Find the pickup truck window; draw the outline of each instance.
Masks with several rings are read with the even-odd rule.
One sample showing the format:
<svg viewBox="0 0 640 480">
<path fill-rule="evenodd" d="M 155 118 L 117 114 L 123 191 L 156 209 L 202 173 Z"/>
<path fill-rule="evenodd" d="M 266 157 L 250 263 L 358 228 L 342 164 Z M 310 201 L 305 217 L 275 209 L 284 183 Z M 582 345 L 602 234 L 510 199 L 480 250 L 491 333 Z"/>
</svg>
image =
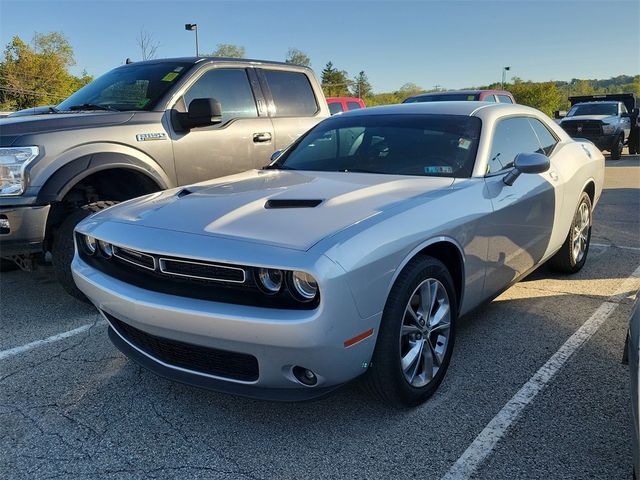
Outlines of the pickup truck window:
<svg viewBox="0 0 640 480">
<path fill-rule="evenodd" d="M 271 92 L 275 106 L 275 117 L 288 117 L 295 116 L 299 117 L 314 116 L 318 110 L 318 105 L 311 85 L 306 75 L 302 73 L 273 70 L 264 70 L 264 74 Z"/>
<path fill-rule="evenodd" d="M 567 114 L 567 117 L 587 115 L 605 115 L 614 116 L 618 114 L 618 108 L 616 103 L 610 103 L 600 102 L 602 103 L 597 103 L 579 104 L 575 105 L 571 108 Z"/>
<path fill-rule="evenodd" d="M 362 108 L 360 104 L 357 102 L 347 102 L 348 109 L 351 110 L 361 109 Z"/>
<path fill-rule="evenodd" d="M 500 103 L 508 103 L 512 104 L 513 103 L 512 99 L 509 96 L 505 95 L 497 95 L 498 98 Z"/>
<path fill-rule="evenodd" d="M 93 110 L 102 109 L 107 110 L 134 111 L 151 110 L 165 94 L 184 74 L 193 65 L 189 63 L 181 63 L 157 62 L 126 65 L 115 69 L 103 75 L 79 90 L 61 103 L 55 108 L 61 111 L 78 110 Z"/>
<path fill-rule="evenodd" d="M 343 110 L 342 103 L 334 102 L 336 103 L 329 103 L 328 106 L 331 114 L 333 115 L 337 113 L 343 112 Z"/>
<path fill-rule="evenodd" d="M 252 118 L 258 116 L 256 104 L 245 69 L 223 69 L 219 68 L 207 71 L 196 81 L 184 95 L 184 102 L 187 107 L 194 98 L 214 98 L 221 103 L 222 110 L 222 119 L 223 123 L 235 118 Z"/>
</svg>

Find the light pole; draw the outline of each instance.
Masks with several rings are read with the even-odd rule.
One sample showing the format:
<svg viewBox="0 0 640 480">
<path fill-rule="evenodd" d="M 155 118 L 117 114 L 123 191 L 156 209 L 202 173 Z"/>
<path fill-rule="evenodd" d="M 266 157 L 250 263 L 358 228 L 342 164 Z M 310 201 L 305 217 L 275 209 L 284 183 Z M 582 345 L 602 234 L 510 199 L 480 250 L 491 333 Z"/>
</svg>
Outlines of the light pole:
<svg viewBox="0 0 640 480">
<path fill-rule="evenodd" d="M 196 53 L 196 57 L 199 57 L 198 38 L 198 31 L 197 24 L 185 24 L 185 30 L 191 31 L 195 31 L 195 37 Z"/>
<path fill-rule="evenodd" d="M 501 88 L 504 89 L 504 85 L 506 81 L 506 72 L 510 70 L 510 66 L 504 66 L 502 70 L 502 77 Z"/>
</svg>

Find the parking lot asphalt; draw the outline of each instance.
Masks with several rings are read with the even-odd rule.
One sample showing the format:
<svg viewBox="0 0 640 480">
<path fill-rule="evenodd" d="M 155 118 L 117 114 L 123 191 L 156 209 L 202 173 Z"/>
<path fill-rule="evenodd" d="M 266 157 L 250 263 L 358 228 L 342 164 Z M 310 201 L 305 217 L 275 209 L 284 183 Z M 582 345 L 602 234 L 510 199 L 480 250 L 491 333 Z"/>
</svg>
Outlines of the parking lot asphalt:
<svg viewBox="0 0 640 480">
<path fill-rule="evenodd" d="M 14 479 L 54 478 L 111 479 L 149 478 L 284 479 L 312 478 L 440 478 L 446 475 L 501 410 L 565 342 L 607 302 L 614 308 L 596 332 L 566 362 L 512 422 L 470 476 L 480 479 L 545 478 L 631 479 L 631 429 L 628 367 L 620 363 L 633 294 L 640 286 L 640 279 L 627 280 L 640 265 L 640 156 L 626 156 L 620 161 L 607 161 L 605 192 L 594 214 L 592 245 L 585 268 L 575 276 L 561 276 L 543 267 L 487 305 L 460 320 L 451 368 L 439 390 L 426 404 L 413 410 L 395 411 L 373 401 L 354 383 L 319 401 L 291 404 L 262 402 L 206 391 L 164 380 L 127 360 L 107 339 L 106 327 L 92 308 L 67 297 L 46 270 L 33 276 L 20 271 L 0 274 L 0 478 Z M 55 336 L 81 327 L 80 332 L 63 339 Z"/>
</svg>

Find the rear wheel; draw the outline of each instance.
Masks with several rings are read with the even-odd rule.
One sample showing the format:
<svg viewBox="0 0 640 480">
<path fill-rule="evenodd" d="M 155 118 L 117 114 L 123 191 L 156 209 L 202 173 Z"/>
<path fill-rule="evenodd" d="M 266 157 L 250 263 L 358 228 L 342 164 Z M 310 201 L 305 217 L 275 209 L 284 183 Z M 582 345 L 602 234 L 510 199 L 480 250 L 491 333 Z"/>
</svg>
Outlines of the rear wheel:
<svg viewBox="0 0 640 480">
<path fill-rule="evenodd" d="M 590 244 L 591 230 L 591 213 L 592 207 L 590 198 L 586 192 L 582 192 L 568 235 L 563 245 L 557 253 L 550 259 L 549 264 L 555 270 L 565 273 L 577 273 L 585 264 Z"/>
<path fill-rule="evenodd" d="M 448 368 L 453 348 L 457 315 L 457 299 L 451 276 L 444 264 L 435 258 L 425 256 L 414 259 L 404 268 L 393 287 L 385 306 L 377 341 L 370 368 L 365 376 L 364 381 L 369 390 L 384 402 L 397 407 L 415 406 L 427 400 L 436 390 L 442 381 Z"/>
<path fill-rule="evenodd" d="M 621 134 L 614 140 L 611 149 L 611 159 L 614 160 L 618 160 L 621 158 L 622 152 L 624 145 L 624 138 L 622 134 Z"/>
<path fill-rule="evenodd" d="M 73 233 L 76 226 L 83 219 L 94 213 L 119 203 L 115 201 L 99 201 L 84 206 L 72 212 L 63 222 L 56 231 L 52 245 L 52 262 L 56 279 L 60 283 L 67 293 L 84 302 L 88 302 L 87 298 L 77 287 L 73 279 L 71 271 L 71 264 L 75 251 Z"/>
</svg>

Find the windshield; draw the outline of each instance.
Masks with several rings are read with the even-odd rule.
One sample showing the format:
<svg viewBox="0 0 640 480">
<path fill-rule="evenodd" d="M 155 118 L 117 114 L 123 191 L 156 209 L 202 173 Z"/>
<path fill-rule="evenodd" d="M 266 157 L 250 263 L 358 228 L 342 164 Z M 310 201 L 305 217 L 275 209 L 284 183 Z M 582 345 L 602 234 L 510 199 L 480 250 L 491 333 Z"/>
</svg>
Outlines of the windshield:
<svg viewBox="0 0 640 480">
<path fill-rule="evenodd" d="M 132 64 L 114 69 L 95 80 L 76 92 L 57 106 L 57 110 L 63 111 L 84 109 L 89 110 L 131 110 L 136 111 L 151 110 L 163 96 L 184 74 L 192 64 L 179 62 L 173 63 L 164 62 L 148 64 Z"/>
<path fill-rule="evenodd" d="M 573 106 L 567 114 L 567 117 L 586 115 L 604 115 L 613 116 L 617 115 L 617 104 L 613 103 L 592 103 L 590 104 L 578 104 Z"/>
<path fill-rule="evenodd" d="M 333 117 L 320 123 L 310 131 L 270 167 L 299 170 L 349 172 L 359 172 L 383 174 L 456 177 L 470 177 L 473 168 L 482 121 L 476 117 L 449 115 L 422 115 L 392 114 L 388 115 L 365 115 Z"/>
<path fill-rule="evenodd" d="M 437 94 L 421 96 L 407 98 L 403 103 L 408 103 L 450 101 L 474 101 L 479 99 L 479 94 L 459 93 L 461 94 Z"/>
</svg>

